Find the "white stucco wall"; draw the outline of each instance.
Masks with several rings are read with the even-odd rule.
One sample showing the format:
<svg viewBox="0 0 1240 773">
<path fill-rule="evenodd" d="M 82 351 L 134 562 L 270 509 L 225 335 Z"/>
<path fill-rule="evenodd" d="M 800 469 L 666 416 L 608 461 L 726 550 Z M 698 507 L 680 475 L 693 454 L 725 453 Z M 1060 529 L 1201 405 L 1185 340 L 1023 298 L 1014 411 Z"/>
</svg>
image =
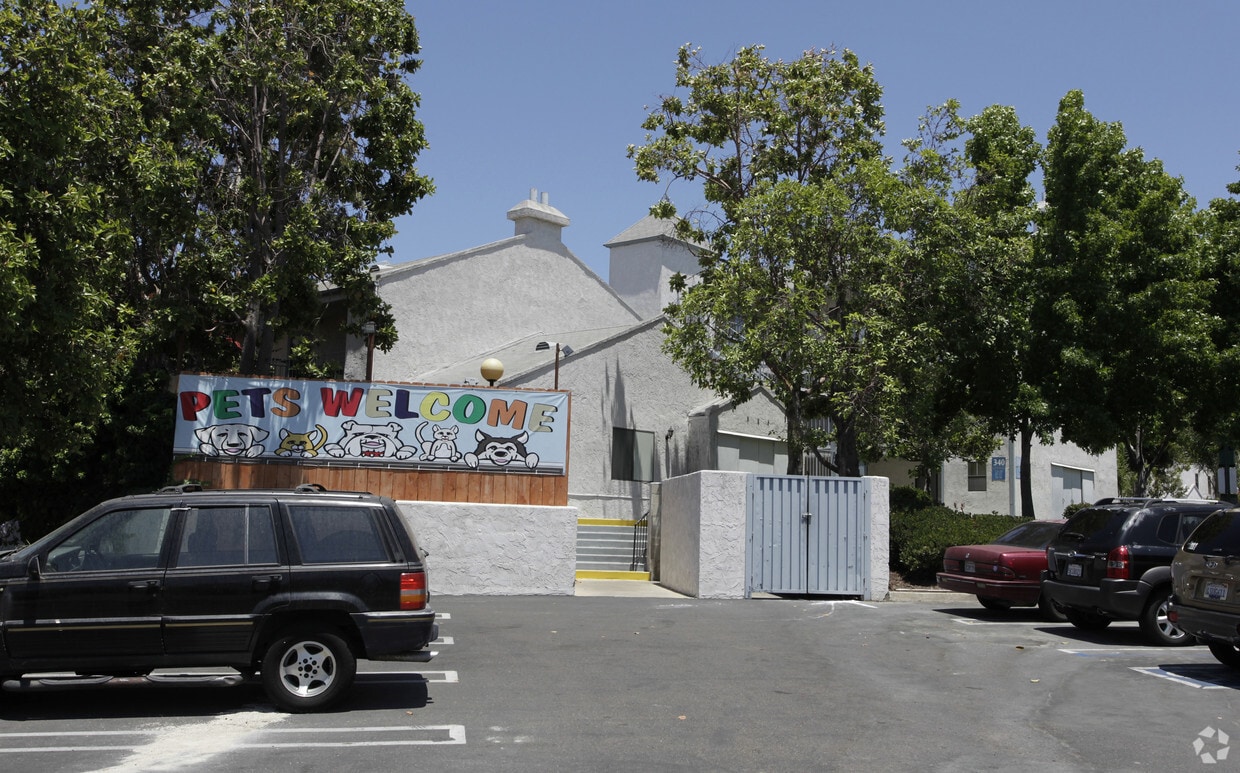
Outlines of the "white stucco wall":
<svg viewBox="0 0 1240 773">
<path fill-rule="evenodd" d="M 412 501 L 400 501 L 399 505 L 421 547 L 429 553 L 427 560 L 431 595 L 573 595 L 575 582 L 577 511 L 574 507 L 548 507 Z"/>
<path fill-rule="evenodd" d="M 865 599 L 884 600 L 890 598 L 890 496 L 891 482 L 887 477 L 869 476 L 864 478 L 869 483 L 871 516 L 869 549 L 870 573 L 869 592 Z"/>
<path fill-rule="evenodd" d="M 745 554 L 747 535 L 746 489 L 747 473 L 704 471 L 675 478 L 660 485 L 660 584 L 681 593 L 700 598 L 744 598 L 746 581 Z"/>
</svg>

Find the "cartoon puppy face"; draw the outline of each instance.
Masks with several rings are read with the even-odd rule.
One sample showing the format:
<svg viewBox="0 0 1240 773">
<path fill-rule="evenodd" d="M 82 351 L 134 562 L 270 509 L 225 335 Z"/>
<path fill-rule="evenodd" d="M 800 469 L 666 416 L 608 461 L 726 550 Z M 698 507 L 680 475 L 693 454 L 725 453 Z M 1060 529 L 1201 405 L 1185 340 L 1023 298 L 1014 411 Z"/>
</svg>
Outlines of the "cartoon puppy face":
<svg viewBox="0 0 1240 773">
<path fill-rule="evenodd" d="M 222 424 L 196 429 L 194 434 L 199 441 L 199 451 L 209 456 L 251 457 L 260 455 L 265 451 L 261 443 L 270 433 L 256 426 L 240 424 Z"/>
</svg>

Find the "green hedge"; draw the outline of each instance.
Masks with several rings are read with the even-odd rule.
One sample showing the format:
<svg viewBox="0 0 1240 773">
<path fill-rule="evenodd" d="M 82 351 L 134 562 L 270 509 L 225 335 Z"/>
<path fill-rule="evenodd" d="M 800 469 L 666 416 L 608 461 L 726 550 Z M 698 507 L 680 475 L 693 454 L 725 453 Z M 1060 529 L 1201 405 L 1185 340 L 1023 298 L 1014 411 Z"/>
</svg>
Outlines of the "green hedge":
<svg viewBox="0 0 1240 773">
<path fill-rule="evenodd" d="M 911 584 L 934 585 L 936 572 L 941 569 L 943 552 L 949 547 L 956 545 L 985 544 L 1027 519 L 995 513 L 985 514 L 970 514 L 930 504 L 927 495 L 907 487 L 895 487 L 891 495 L 890 553 L 890 568 L 900 573 Z"/>
</svg>

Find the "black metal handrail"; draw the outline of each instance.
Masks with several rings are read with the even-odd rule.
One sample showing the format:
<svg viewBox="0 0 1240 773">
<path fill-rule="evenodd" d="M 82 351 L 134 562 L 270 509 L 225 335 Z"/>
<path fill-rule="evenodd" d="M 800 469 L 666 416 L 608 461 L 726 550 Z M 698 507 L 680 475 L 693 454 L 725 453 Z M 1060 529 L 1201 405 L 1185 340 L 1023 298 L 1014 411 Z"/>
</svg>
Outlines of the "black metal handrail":
<svg viewBox="0 0 1240 773">
<path fill-rule="evenodd" d="M 648 525 L 649 512 L 647 512 L 634 525 L 630 571 L 645 571 L 647 563 Z"/>
</svg>

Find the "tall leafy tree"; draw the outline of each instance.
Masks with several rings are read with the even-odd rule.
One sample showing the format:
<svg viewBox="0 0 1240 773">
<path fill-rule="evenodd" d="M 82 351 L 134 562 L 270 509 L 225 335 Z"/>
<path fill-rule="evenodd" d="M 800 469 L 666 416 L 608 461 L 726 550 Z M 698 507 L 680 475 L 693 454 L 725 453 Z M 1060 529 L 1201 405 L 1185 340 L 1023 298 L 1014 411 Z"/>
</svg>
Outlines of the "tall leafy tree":
<svg viewBox="0 0 1240 773">
<path fill-rule="evenodd" d="M 172 312 L 186 337 L 205 330 L 238 348 L 238 370 L 248 373 L 272 373 L 276 342 L 309 333 L 320 315 L 319 293 L 325 282 L 340 288 L 354 320 L 378 322 L 381 348 L 395 341 L 390 315 L 371 290 L 369 268 L 394 232 L 394 220 L 432 190 L 431 181 L 416 170 L 415 161 L 427 142 L 416 112 L 419 99 L 406 80 L 420 65 L 415 20 L 397 0 L 276 0 L 220 0 L 190 4 L 160 0 L 104 0 L 118 22 L 117 61 L 151 119 L 153 141 L 184 170 L 196 173 L 195 187 L 179 191 L 170 220 L 184 226 L 166 234 L 169 219 L 145 222 L 153 247 L 142 262 L 141 286 L 145 292 L 173 290 L 180 311 Z"/>
<path fill-rule="evenodd" d="M 1083 95 L 1075 90 L 1064 97 L 1049 135 L 1044 170 L 1046 207 L 1041 217 L 1033 267 L 1037 283 L 1031 318 L 1036 337 L 1033 350 L 1041 388 L 1067 438 L 1095 454 L 1119 446 L 1136 478 L 1136 494 L 1144 494 L 1151 469 L 1164 465 L 1174 440 L 1193 420 L 1215 359 L 1211 336 L 1215 322 L 1210 312 L 1211 284 L 1195 240 L 1194 201 L 1184 192 L 1181 180 L 1166 173 L 1158 161 L 1145 159 L 1141 149 L 1128 149 L 1121 125 L 1099 121 L 1085 109 Z"/>
<path fill-rule="evenodd" d="M 889 222 L 903 190 L 883 151 L 881 89 L 872 70 L 849 51 L 812 50 L 791 62 L 767 60 L 758 46 L 739 50 L 730 62 L 711 66 L 687 45 L 679 51 L 675 84 L 682 94 L 665 97 L 642 124 L 648 133 L 644 145 L 629 147 L 640 178 L 657 182 L 661 177 L 701 182 L 707 206 L 678 221 L 684 235 L 707 245 L 698 276 L 673 279 L 681 298 L 667 308 L 666 349 L 700 385 L 741 402 L 765 388 L 785 407 L 790 474 L 800 472 L 803 451 L 826 443 L 808 429 L 811 416 L 830 418 L 839 473 L 857 475 L 863 449 L 877 448 L 892 440 L 889 417 L 897 403 L 900 385 L 888 367 L 914 345 L 913 333 L 898 321 L 908 250 Z M 675 207 L 667 200 L 653 209 L 661 217 L 675 216 Z"/>
<path fill-rule="evenodd" d="M 134 358 L 137 345 L 131 326 L 135 312 L 122 291 L 130 250 L 118 180 L 140 138 L 140 118 L 131 95 L 112 78 L 99 54 L 106 46 L 107 24 L 97 8 L 69 8 L 44 0 L 10 0 L 0 6 L 0 158 L 0 346 L 5 352 L 0 361 L 0 446 L 5 477 L 21 477 L 22 465 L 39 466 L 58 460 L 87 441 Z"/>
<path fill-rule="evenodd" d="M 1240 447 L 1240 305 L 1235 300 L 1240 297 L 1240 197 L 1240 182 L 1233 182 L 1226 187 L 1231 196 L 1213 199 L 1202 215 L 1201 253 L 1213 285 L 1211 312 L 1217 323 L 1213 338 L 1217 359 L 1209 377 L 1203 380 L 1206 393 L 1200 403 L 1196 425 L 1197 451 L 1195 462 L 1209 470 L 1219 465 L 1219 450 L 1234 452 Z"/>
</svg>

